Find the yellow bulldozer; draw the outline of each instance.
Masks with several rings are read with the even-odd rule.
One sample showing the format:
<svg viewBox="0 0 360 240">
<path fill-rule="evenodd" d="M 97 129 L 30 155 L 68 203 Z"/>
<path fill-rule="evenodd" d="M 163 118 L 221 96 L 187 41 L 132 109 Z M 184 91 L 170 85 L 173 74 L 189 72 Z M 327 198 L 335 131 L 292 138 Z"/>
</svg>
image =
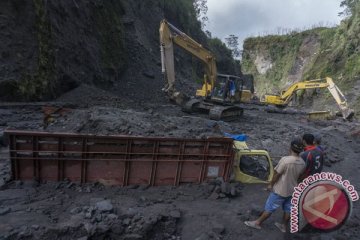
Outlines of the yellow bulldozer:
<svg viewBox="0 0 360 240">
<path fill-rule="evenodd" d="M 344 119 L 349 120 L 354 116 L 354 110 L 349 107 L 346 99 L 344 95 L 334 82 L 331 77 L 327 77 L 322 79 L 309 80 L 295 83 L 293 84 L 279 95 L 264 95 L 260 102 L 273 105 L 280 107 L 286 107 L 291 101 L 294 97 L 297 91 L 300 90 L 310 89 L 327 88 L 335 100 L 339 108 Z M 324 110 L 322 113 L 326 113 Z"/>
</svg>

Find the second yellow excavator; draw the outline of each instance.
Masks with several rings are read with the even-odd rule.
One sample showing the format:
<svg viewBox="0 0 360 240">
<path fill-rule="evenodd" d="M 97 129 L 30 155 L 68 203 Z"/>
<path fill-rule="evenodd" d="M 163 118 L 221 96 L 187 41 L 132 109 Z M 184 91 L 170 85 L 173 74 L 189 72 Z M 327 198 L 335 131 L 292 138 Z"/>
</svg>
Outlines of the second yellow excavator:
<svg viewBox="0 0 360 240">
<path fill-rule="evenodd" d="M 217 120 L 229 120 L 240 117 L 243 113 L 243 109 L 233 103 L 246 102 L 250 101 L 252 91 L 244 89 L 244 79 L 240 77 L 236 76 L 221 74 L 217 74 L 216 60 L 214 54 L 190 37 L 165 20 L 162 20 L 159 28 L 160 39 L 162 71 L 166 80 L 166 84 L 163 90 L 167 92 L 168 96 L 178 104 L 182 106 L 184 111 L 189 112 L 208 112 L 210 119 Z M 205 68 L 204 82 L 201 89 L 196 91 L 196 98 L 191 99 L 183 93 L 176 90 L 175 85 L 174 49 L 174 48 L 174 43 L 192 55 L 201 60 Z"/>
<path fill-rule="evenodd" d="M 270 104 L 275 105 L 280 107 L 284 107 L 288 105 L 293 98 L 297 90 L 310 89 L 327 88 L 332 95 L 336 102 L 341 112 L 344 119 L 349 120 L 354 116 L 354 110 L 349 107 L 346 99 L 344 95 L 330 77 L 327 77 L 323 79 L 318 79 L 299 82 L 292 84 L 288 89 L 284 91 L 279 95 L 264 95 L 261 101 L 266 104 Z"/>
</svg>

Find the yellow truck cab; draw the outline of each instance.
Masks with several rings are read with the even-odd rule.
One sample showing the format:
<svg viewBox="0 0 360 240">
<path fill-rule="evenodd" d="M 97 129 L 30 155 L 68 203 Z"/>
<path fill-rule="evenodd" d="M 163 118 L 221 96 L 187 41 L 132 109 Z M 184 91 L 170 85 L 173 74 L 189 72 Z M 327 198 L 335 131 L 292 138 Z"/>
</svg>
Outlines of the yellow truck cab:
<svg viewBox="0 0 360 240">
<path fill-rule="evenodd" d="M 235 181 L 238 181 L 244 183 L 269 183 L 273 177 L 274 171 L 271 159 L 267 151 L 263 150 L 253 150 L 248 147 L 245 141 L 246 137 L 242 140 L 234 140 L 235 157 L 234 161 L 233 172 Z"/>
</svg>

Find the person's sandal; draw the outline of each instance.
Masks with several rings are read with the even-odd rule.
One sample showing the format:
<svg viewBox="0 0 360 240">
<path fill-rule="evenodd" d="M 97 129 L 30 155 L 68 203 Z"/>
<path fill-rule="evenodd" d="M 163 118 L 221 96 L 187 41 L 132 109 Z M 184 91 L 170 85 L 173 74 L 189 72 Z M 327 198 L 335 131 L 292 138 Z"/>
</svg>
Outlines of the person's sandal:
<svg viewBox="0 0 360 240">
<path fill-rule="evenodd" d="M 259 230 L 262 228 L 260 226 L 256 224 L 256 221 L 246 221 L 243 223 L 249 227 L 254 228 Z"/>
<path fill-rule="evenodd" d="M 276 222 L 275 225 L 281 232 L 286 233 L 286 229 L 283 224 Z"/>
</svg>

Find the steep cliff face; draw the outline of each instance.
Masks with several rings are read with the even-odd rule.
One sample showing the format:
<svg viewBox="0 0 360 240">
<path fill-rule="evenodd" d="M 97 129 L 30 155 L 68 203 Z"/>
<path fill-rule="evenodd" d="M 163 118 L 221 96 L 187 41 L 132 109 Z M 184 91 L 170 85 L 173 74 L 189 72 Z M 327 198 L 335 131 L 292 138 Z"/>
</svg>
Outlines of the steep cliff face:
<svg viewBox="0 0 360 240">
<path fill-rule="evenodd" d="M 267 91 L 272 91 L 286 87 L 295 82 L 301 81 L 307 73 L 313 66 L 314 62 L 321 51 L 321 38 L 318 33 L 328 29 L 316 29 L 287 36 L 270 36 L 262 38 L 251 38 L 246 40 L 244 46 L 243 60 L 242 65 L 244 72 L 254 74 L 257 85 L 257 91 L 260 93 L 264 93 Z"/>
<path fill-rule="evenodd" d="M 1 99 L 8 99 L 18 98 L 23 99 L 46 99 L 54 97 L 74 87 L 83 82 L 96 84 L 111 83 L 117 75 L 124 71 L 126 64 L 121 15 L 124 11 L 120 1 L 51 1 L 35 0 L 31 1 L 19 0 L 12 1 L 7 0 L 1 2 L 0 13 L 2 17 L 0 21 L 4 34 L 1 35 L 2 65 L 0 82 L 1 86 Z"/>
<path fill-rule="evenodd" d="M 0 91 L 1 96 L 7 96 L 12 93 L 15 93 L 18 87 L 15 80 L 24 78 L 26 74 L 32 75 L 36 72 L 37 64 L 37 60 L 39 56 L 39 46 L 36 34 L 29 34 L 29 32 L 34 31 L 36 18 L 37 18 L 33 2 L 24 1 L 20 1 L 0 1 L 0 28 L 2 33 L 0 37 L 1 48 L 0 69 L 1 74 Z"/>
<path fill-rule="evenodd" d="M 0 100 L 37 100 L 52 99 L 83 83 L 96 86 L 111 91 L 120 96 L 132 98 L 139 98 L 143 101 L 155 101 L 164 99 L 161 89 L 164 83 L 161 75 L 158 33 L 160 20 L 165 17 L 205 46 L 211 47 L 210 41 L 201 30 L 200 24 L 197 20 L 192 0 L 176 1 L 172 0 L 166 1 L 159 0 L 147 1 L 135 0 L 131 1 L 121 0 L 66 0 L 62 1 L 50 0 L 5 0 L 0 2 L 0 28 L 2 32 L 0 36 Z M 189 91 L 195 88 L 194 84 L 201 74 L 202 65 L 184 52 L 176 51 L 177 76 L 182 81 L 181 87 Z M 234 73 L 239 67 L 232 58 L 229 50 L 223 45 L 217 46 L 219 58 L 229 62 L 221 64 Z"/>
<path fill-rule="evenodd" d="M 360 100 L 358 92 L 360 83 L 360 2 L 354 8 L 353 14 L 350 18 L 343 20 L 339 26 L 334 28 L 318 28 L 298 33 L 294 33 L 284 36 L 269 36 L 245 39 L 242 66 L 244 72 L 253 74 L 255 76 L 256 88 L 259 94 L 269 93 L 273 93 L 282 89 L 295 82 L 306 79 L 315 79 L 327 76 L 332 77 L 343 91 L 347 94 L 348 100 L 359 109 L 360 107 Z M 324 94 L 326 98 L 329 98 L 328 94 Z"/>
</svg>

